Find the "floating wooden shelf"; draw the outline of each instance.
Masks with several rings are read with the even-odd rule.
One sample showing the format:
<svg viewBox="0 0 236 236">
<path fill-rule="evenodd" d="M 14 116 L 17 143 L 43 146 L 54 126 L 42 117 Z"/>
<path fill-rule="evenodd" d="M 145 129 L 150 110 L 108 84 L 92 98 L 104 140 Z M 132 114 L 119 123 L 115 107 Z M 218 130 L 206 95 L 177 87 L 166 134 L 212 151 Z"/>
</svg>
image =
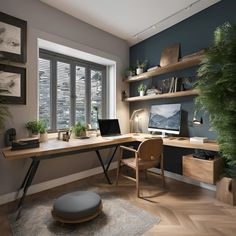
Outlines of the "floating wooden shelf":
<svg viewBox="0 0 236 236">
<path fill-rule="evenodd" d="M 198 55 L 190 57 L 176 63 L 171 64 L 166 66 L 157 68 L 151 71 L 142 73 L 142 74 L 126 79 L 125 82 L 129 83 L 132 82 L 144 80 L 155 76 L 163 74 L 180 70 L 188 68 L 199 65 L 199 62 L 200 64 L 202 54 L 198 54 Z"/>
<path fill-rule="evenodd" d="M 141 101 L 157 99 L 172 98 L 178 97 L 191 96 L 198 95 L 198 91 L 196 90 L 189 90 L 187 91 L 183 91 L 172 93 L 168 93 L 156 95 L 148 95 L 144 96 L 130 97 L 125 99 L 124 101 L 128 102 Z"/>
</svg>

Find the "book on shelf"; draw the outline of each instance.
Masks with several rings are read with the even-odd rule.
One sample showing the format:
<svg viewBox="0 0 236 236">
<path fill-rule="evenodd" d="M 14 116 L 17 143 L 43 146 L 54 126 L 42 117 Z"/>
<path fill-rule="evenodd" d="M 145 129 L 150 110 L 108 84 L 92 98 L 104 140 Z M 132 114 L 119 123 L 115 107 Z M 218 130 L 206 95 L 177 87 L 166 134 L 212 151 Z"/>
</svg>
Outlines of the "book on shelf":
<svg viewBox="0 0 236 236">
<path fill-rule="evenodd" d="M 190 137 L 190 143 L 202 144 L 207 142 L 208 138 L 206 137 Z"/>
</svg>

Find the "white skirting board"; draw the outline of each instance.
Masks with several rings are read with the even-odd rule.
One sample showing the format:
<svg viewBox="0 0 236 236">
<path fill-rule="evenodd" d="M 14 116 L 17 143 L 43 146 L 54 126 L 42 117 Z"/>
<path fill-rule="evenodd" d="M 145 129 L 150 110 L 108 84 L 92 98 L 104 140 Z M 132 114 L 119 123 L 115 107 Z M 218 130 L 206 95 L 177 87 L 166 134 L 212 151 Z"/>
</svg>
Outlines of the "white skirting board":
<svg viewBox="0 0 236 236">
<path fill-rule="evenodd" d="M 29 191 L 28 189 L 27 195 L 29 195 L 43 191 L 49 189 L 62 185 L 75 181 L 89 177 L 98 174 L 102 173 L 102 167 L 98 167 L 67 176 L 40 183 L 30 186 Z M 178 174 L 173 173 L 166 171 L 165 172 L 165 176 L 171 178 L 187 183 L 202 187 L 203 188 L 214 191 L 216 190 L 216 187 L 213 185 L 203 183 Z M 0 196 L 0 205 L 10 202 L 11 202 L 22 196 L 22 191 L 18 192 L 14 192 L 3 195 Z M 117 166 L 117 162 L 113 162 L 112 164 L 111 162 L 110 170 L 115 169 Z M 155 168 L 151 168 L 150 171 L 156 173 L 160 173 L 159 169 Z"/>
<path fill-rule="evenodd" d="M 28 190 L 27 195 L 30 195 L 36 193 L 53 188 L 62 185 L 72 182 L 89 177 L 98 174 L 103 173 L 102 167 L 98 167 L 91 169 L 74 174 L 55 179 L 40 183 L 36 184 L 30 186 Z M 0 205 L 10 202 L 11 202 L 22 196 L 23 192 L 22 190 L 19 192 L 13 192 L 3 195 L 0 196 Z M 112 162 L 109 169 L 111 170 L 117 168 L 117 162 Z M 104 181 L 106 181 L 105 177 L 104 176 Z"/>
<path fill-rule="evenodd" d="M 204 188 L 209 190 L 216 191 L 216 186 L 211 184 L 207 184 L 190 178 L 179 174 L 174 173 L 167 171 L 165 171 L 165 176 L 179 181 L 194 185 Z M 156 168 L 152 168 L 148 170 L 151 172 L 158 173 L 159 175 L 160 171 L 160 170 Z"/>
</svg>

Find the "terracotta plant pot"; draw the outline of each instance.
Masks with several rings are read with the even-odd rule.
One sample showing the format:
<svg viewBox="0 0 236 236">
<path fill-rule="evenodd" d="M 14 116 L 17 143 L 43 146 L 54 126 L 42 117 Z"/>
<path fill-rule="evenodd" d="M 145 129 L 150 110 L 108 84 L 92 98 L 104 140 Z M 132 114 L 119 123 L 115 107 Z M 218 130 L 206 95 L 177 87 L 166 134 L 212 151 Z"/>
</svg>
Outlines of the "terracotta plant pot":
<svg viewBox="0 0 236 236">
<path fill-rule="evenodd" d="M 227 177 L 223 177 L 217 182 L 216 187 L 216 196 L 217 200 L 221 201 L 227 204 L 234 206 L 236 205 L 236 179 L 229 178 Z"/>
</svg>

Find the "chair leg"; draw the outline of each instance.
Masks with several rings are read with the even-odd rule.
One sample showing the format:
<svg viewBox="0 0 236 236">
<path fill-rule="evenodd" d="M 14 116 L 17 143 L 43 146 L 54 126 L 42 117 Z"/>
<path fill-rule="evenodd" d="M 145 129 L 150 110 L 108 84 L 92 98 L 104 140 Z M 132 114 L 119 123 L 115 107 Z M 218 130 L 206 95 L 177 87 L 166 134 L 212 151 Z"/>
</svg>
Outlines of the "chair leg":
<svg viewBox="0 0 236 236">
<path fill-rule="evenodd" d="M 137 197 L 140 197 L 139 182 L 139 170 L 140 169 L 136 168 L 136 185 Z"/>
<path fill-rule="evenodd" d="M 161 160 L 161 166 L 162 180 L 162 186 L 165 187 L 165 179 L 164 170 L 163 159 L 163 155 L 162 153 Z"/>
<path fill-rule="evenodd" d="M 118 160 L 117 172 L 116 181 L 116 186 L 118 186 L 118 183 L 120 171 L 120 166 L 121 162 L 122 161 Z"/>
<path fill-rule="evenodd" d="M 145 180 L 149 179 L 148 178 L 147 171 L 146 169 L 144 170 Z"/>
</svg>

